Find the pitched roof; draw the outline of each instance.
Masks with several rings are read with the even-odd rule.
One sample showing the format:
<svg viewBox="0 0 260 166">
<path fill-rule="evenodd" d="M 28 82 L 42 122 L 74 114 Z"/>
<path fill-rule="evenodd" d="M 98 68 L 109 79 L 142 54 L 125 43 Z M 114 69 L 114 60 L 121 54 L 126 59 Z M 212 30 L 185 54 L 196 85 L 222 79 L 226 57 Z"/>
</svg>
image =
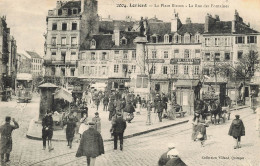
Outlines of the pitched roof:
<svg viewBox="0 0 260 166">
<path fill-rule="evenodd" d="M 121 41 L 119 46 L 115 46 L 115 45 L 111 48 L 116 49 L 135 49 L 136 47 L 135 42 L 134 44 L 134 39 L 138 36 L 139 32 L 120 32 L 120 41 L 123 37 L 126 38 L 127 42 L 125 45 L 122 45 Z"/>
<path fill-rule="evenodd" d="M 61 7 L 60 9 L 67 8 L 81 8 L 81 1 L 70 1 L 66 3 L 62 6 Z"/>
<path fill-rule="evenodd" d="M 89 50 L 90 48 L 90 43 L 93 38 L 96 42 L 96 49 L 104 50 L 105 49 L 111 49 L 114 44 L 114 42 L 112 40 L 112 35 L 108 34 L 101 34 L 99 35 L 94 35 L 87 40 L 86 40 L 81 44 L 81 48 L 79 49 L 84 50 Z"/>
<path fill-rule="evenodd" d="M 169 22 L 154 22 L 150 23 L 147 24 L 149 24 L 150 32 L 151 35 L 154 34 L 162 35 L 171 33 L 171 23 Z"/>
<path fill-rule="evenodd" d="M 99 21 L 99 31 L 104 33 L 108 33 L 112 34 L 116 26 L 121 31 L 125 31 L 126 29 L 131 30 L 133 27 L 135 23 L 136 22 L 131 21 L 131 22 L 120 20 L 115 20 L 111 21 Z"/>
<path fill-rule="evenodd" d="M 35 52 L 30 51 L 26 51 L 31 57 L 32 58 L 37 58 L 42 59 L 42 57 L 38 54 Z"/>
<path fill-rule="evenodd" d="M 204 32 L 204 24 L 196 23 L 190 23 L 188 24 L 182 24 L 182 25 L 178 31 L 177 32 L 178 34 L 183 35 L 187 32 L 188 33 L 192 34 L 193 35 L 197 33 L 197 32 L 202 33 Z"/>
</svg>

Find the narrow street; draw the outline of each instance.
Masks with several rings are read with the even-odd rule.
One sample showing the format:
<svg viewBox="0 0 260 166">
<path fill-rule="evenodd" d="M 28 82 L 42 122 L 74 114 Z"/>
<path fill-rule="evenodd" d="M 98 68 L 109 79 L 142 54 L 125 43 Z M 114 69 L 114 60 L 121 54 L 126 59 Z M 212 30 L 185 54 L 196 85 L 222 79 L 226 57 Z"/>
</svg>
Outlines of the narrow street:
<svg viewBox="0 0 260 166">
<path fill-rule="evenodd" d="M 101 166 L 117 166 L 126 166 L 156 166 L 160 155 L 166 151 L 168 143 L 174 143 L 180 154 L 180 156 L 187 165 L 200 165 L 204 166 L 211 165 L 231 165 L 247 165 L 258 166 L 260 161 L 255 154 L 259 154 L 259 139 L 257 131 L 255 131 L 255 116 L 250 109 L 243 109 L 241 110 L 232 112 L 231 116 L 232 120 L 235 114 L 240 114 L 246 129 L 246 136 L 242 138 L 242 149 L 233 150 L 233 138 L 227 135 L 231 120 L 224 124 L 216 125 L 211 125 L 207 129 L 208 139 L 205 147 L 201 147 L 199 142 L 195 142 L 191 141 L 191 124 L 187 123 L 163 129 L 143 135 L 130 138 L 124 140 L 124 150 L 113 151 L 113 142 L 105 142 L 105 154 L 97 158 L 96 165 Z M 8 115 L 16 118 L 20 126 L 21 127 L 13 132 L 13 150 L 11 154 L 11 162 L 7 165 L 32 165 L 39 166 L 78 165 L 86 165 L 86 161 L 85 157 L 79 158 L 74 157 L 79 143 L 73 143 L 72 149 L 70 149 L 66 146 L 66 142 L 54 142 L 54 151 L 50 152 L 42 150 L 42 142 L 26 138 L 26 132 L 31 119 L 38 115 L 37 105 L 39 97 L 36 97 L 31 103 L 25 104 L 17 104 L 14 100 L 10 102 L 1 104 L 0 115 L 1 122 L 4 122 L 4 117 Z M 219 159 L 219 156 L 228 157 L 230 159 Z"/>
</svg>

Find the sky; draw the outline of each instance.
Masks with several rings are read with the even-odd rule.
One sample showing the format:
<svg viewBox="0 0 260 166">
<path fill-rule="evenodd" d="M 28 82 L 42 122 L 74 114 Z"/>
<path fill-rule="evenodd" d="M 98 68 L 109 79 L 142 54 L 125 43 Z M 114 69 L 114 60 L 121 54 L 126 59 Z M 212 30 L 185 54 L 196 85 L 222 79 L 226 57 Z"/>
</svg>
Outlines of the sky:
<svg viewBox="0 0 260 166">
<path fill-rule="evenodd" d="M 204 23 L 206 14 L 209 13 L 214 16 L 219 14 L 220 20 L 229 21 L 233 19 L 235 9 L 237 9 L 240 15 L 247 24 L 249 21 L 252 28 L 260 31 L 260 0 L 98 0 L 98 14 L 106 19 L 109 14 L 114 19 L 125 19 L 126 16 L 130 16 L 139 21 L 141 16 L 151 18 L 155 16 L 159 19 L 166 21 L 170 21 L 174 10 L 179 13 L 179 16 L 182 22 L 185 23 L 186 18 L 190 17 L 193 23 Z M 42 56 L 44 55 L 44 39 L 43 35 L 46 31 L 46 18 L 48 11 L 54 9 L 56 6 L 56 0 L 0 0 L 0 15 L 6 15 L 8 28 L 9 26 L 11 30 L 11 33 L 17 41 L 18 52 L 22 52 L 26 50 L 30 50 L 35 51 Z M 147 4 L 149 7 L 130 7 L 130 4 Z M 216 5 L 226 5 L 226 8 L 217 8 Z M 184 5 L 184 7 L 173 7 L 173 5 Z M 117 7 L 121 4 L 127 5 L 127 7 Z M 164 5 L 170 5 L 170 7 L 161 7 Z M 203 7 L 195 7 L 195 5 L 202 5 Z M 154 5 L 160 6 L 155 8 Z M 206 7 L 203 5 L 207 5 L 210 7 Z"/>
</svg>

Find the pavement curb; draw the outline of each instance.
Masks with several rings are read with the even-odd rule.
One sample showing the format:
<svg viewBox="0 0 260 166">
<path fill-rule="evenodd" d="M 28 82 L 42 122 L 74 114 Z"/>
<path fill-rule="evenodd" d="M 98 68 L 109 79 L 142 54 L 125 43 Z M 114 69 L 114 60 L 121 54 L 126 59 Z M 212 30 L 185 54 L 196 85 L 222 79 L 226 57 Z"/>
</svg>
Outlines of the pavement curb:
<svg viewBox="0 0 260 166">
<path fill-rule="evenodd" d="M 186 120 L 182 121 L 175 123 L 170 124 L 155 128 L 144 131 L 138 132 L 133 134 L 127 135 L 123 137 L 124 139 L 131 138 L 137 136 L 138 136 L 149 133 L 155 131 L 166 128 L 182 124 L 186 123 L 190 120 Z M 33 140 L 42 140 L 42 138 L 40 137 L 30 135 L 26 134 L 26 137 Z M 250 108 L 250 106 L 240 106 L 242 107 L 235 108 L 231 108 L 230 111 L 234 111 L 246 108 Z M 52 139 L 52 141 L 59 142 L 66 142 L 65 138 L 64 140 L 57 139 L 53 138 L 55 139 Z M 105 139 L 102 141 L 107 142 L 113 141 L 113 138 L 109 138 L 111 139 Z"/>
</svg>

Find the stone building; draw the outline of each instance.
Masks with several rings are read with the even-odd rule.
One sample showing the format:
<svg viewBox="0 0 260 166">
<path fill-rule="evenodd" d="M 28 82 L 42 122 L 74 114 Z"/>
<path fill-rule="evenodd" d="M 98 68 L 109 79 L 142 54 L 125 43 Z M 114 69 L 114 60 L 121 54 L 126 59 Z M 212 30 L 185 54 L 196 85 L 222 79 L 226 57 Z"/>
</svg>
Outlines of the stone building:
<svg viewBox="0 0 260 166">
<path fill-rule="evenodd" d="M 31 74 L 34 76 L 32 77 L 37 77 L 42 76 L 43 59 L 40 55 L 33 51 L 26 51 L 26 53 L 30 55 L 31 59 Z"/>
<path fill-rule="evenodd" d="M 1 77 L 0 82 L 1 88 L 2 90 L 6 88 L 6 87 L 10 87 L 14 88 L 15 80 L 16 75 L 17 71 L 16 50 L 17 51 L 16 41 L 12 35 L 10 33 L 10 28 L 8 28 L 5 15 L 0 18 L 0 79 Z"/>
<path fill-rule="evenodd" d="M 31 75 L 32 71 L 32 68 L 31 57 L 25 53 L 17 53 L 17 73 L 30 73 Z"/>
</svg>

